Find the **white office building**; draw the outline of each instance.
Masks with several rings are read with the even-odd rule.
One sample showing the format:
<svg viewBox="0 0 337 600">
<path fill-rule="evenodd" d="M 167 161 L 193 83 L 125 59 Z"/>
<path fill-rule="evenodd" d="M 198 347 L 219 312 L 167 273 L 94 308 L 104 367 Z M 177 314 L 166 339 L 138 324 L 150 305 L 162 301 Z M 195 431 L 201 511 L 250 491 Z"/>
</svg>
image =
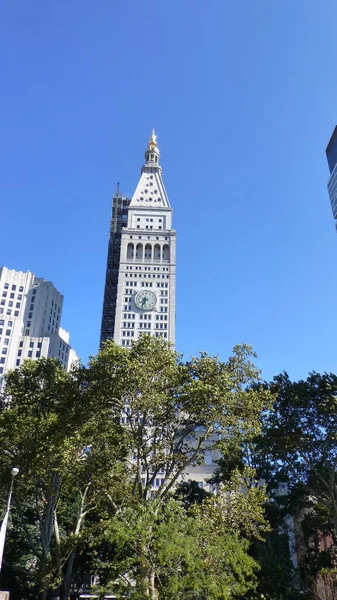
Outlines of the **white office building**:
<svg viewBox="0 0 337 600">
<path fill-rule="evenodd" d="M 0 389 L 3 382 L 3 377 L 7 372 L 20 366 L 25 359 L 57 358 L 66 370 L 70 369 L 73 362 L 77 360 L 77 355 L 69 344 L 69 333 L 60 327 L 63 302 L 63 297 L 57 290 L 52 283 L 36 277 L 32 272 L 15 271 L 2 266 L 0 270 Z"/>
</svg>

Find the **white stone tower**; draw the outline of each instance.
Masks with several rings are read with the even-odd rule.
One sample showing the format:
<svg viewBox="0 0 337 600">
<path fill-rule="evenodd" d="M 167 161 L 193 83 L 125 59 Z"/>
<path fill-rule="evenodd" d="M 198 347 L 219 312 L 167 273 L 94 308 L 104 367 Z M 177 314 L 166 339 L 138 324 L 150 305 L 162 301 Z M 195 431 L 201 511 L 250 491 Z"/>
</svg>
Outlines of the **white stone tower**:
<svg viewBox="0 0 337 600">
<path fill-rule="evenodd" d="M 130 346 L 132 341 L 137 339 L 142 332 L 166 339 L 173 344 L 175 343 L 175 287 L 176 265 L 176 232 L 171 228 L 172 220 L 172 212 L 162 179 L 162 169 L 159 163 L 160 154 L 155 135 L 153 131 L 145 153 L 146 162 L 141 169 L 141 176 L 135 192 L 128 208 L 127 225 L 121 231 L 121 239 L 114 335 L 114 341 L 121 346 Z"/>
<path fill-rule="evenodd" d="M 60 327 L 63 303 L 63 297 L 51 282 L 38 278 L 30 271 L 26 272 L 11 270 L 5 267 L 0 267 L 0 391 L 3 385 L 3 377 L 8 371 L 18 368 L 25 359 L 57 358 L 66 370 L 70 369 L 73 362 L 77 360 L 77 355 L 69 344 L 69 333 Z"/>
</svg>

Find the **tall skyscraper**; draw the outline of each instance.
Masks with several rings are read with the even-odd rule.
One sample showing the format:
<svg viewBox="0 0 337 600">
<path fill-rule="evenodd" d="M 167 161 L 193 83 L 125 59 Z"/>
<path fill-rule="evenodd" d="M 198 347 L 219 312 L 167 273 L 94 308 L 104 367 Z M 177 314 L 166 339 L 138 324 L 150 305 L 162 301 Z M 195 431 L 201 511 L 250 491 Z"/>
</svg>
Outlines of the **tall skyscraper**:
<svg viewBox="0 0 337 600">
<path fill-rule="evenodd" d="M 57 290 L 52 283 L 36 277 L 31 271 L 26 272 L 10 270 L 3 266 L 0 270 L 0 390 L 2 385 L 3 377 L 7 372 L 20 366 L 24 359 L 38 359 L 42 357 L 49 358 L 53 357 L 58 359 L 67 371 L 77 358 L 76 354 L 69 344 L 69 333 L 60 327 L 63 302 L 63 297 Z"/>
<path fill-rule="evenodd" d="M 335 220 L 335 224 L 337 229 L 337 167 L 336 169 L 337 161 L 337 126 L 336 126 L 329 141 L 328 145 L 326 149 L 326 154 L 330 173 L 330 177 L 328 183 L 328 191 L 330 199 L 333 216 Z"/>
<path fill-rule="evenodd" d="M 172 211 L 162 178 L 162 169 L 159 163 L 160 154 L 155 135 L 153 131 L 145 153 L 145 163 L 142 167 L 139 182 L 131 199 L 120 194 L 119 185 L 113 199 L 101 331 L 101 344 L 112 338 L 117 344 L 127 347 L 143 333 L 163 338 L 175 344 L 176 231 L 172 229 Z M 205 453 L 205 465 L 192 465 L 182 477 L 191 478 L 210 491 L 212 487 L 207 481 L 213 474 L 220 456 L 219 451 L 210 447 Z M 163 475 L 155 478 L 153 485 L 154 490 L 162 484 Z M 127 425 L 127 420 L 123 414 L 120 421 Z M 191 443 L 191 448 L 196 441 L 186 439 L 186 443 Z M 215 436 L 210 445 L 217 440 Z"/>
<path fill-rule="evenodd" d="M 162 169 L 159 163 L 160 154 L 155 135 L 153 131 L 145 153 L 145 163 L 142 167 L 140 179 L 131 200 L 119 194 L 119 185 L 113 201 L 101 331 L 101 343 L 108 339 L 113 339 L 119 345 L 130 346 L 132 340 L 136 340 L 142 332 L 163 338 L 175 344 L 175 286 L 176 264 L 176 233 L 172 228 L 172 211 L 162 179 Z"/>
</svg>

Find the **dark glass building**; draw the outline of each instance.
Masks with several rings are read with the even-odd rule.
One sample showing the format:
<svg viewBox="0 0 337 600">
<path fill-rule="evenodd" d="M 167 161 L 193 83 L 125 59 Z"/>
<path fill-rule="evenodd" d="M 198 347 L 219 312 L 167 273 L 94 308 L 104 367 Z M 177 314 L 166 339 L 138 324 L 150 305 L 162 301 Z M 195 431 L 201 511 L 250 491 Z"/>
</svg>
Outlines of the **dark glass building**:
<svg viewBox="0 0 337 600">
<path fill-rule="evenodd" d="M 127 225 L 128 208 L 132 200 L 120 194 L 118 185 L 117 190 L 112 202 L 112 212 L 110 226 L 110 231 L 106 272 L 102 319 L 101 325 L 100 346 L 108 339 L 113 339 L 114 334 L 117 294 L 121 244 L 121 236 L 122 228 Z"/>
<path fill-rule="evenodd" d="M 331 137 L 326 150 L 326 154 L 330 173 L 330 177 L 328 183 L 328 191 L 330 199 L 333 214 L 336 224 L 337 229 L 337 167 L 336 169 L 337 161 L 337 126 L 336 126 Z"/>
<path fill-rule="evenodd" d="M 337 126 L 336 126 L 331 137 L 327 147 L 326 150 L 326 154 L 328 162 L 330 173 L 331 175 L 337 163 Z"/>
</svg>

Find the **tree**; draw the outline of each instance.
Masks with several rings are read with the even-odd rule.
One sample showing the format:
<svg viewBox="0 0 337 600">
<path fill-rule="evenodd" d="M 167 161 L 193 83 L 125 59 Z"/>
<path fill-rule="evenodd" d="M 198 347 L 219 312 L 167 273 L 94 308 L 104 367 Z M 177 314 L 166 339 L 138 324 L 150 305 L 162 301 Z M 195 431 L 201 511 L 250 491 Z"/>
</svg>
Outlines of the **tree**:
<svg viewBox="0 0 337 600">
<path fill-rule="evenodd" d="M 127 597 L 136 600 L 146 597 L 164 599 L 204 599 L 208 600 L 237 597 L 254 587 L 257 564 L 248 552 L 251 539 L 261 538 L 265 525 L 262 506 L 265 499 L 264 490 L 256 486 L 242 492 L 242 476 L 237 474 L 222 488 L 218 495 L 209 497 L 201 503 L 195 503 L 188 509 L 171 496 L 158 507 L 155 497 L 142 503 L 127 506 L 104 525 L 103 539 L 116 547 L 113 563 L 102 562 L 104 577 L 110 579 L 110 589 L 120 598 Z M 141 547 L 146 548 L 146 552 L 138 553 Z M 152 579 L 148 582 L 146 577 L 150 572 Z"/>
<path fill-rule="evenodd" d="M 249 590 L 245 596 L 247 600 L 254 600 L 262 598 L 266 600 L 298 600 L 299 597 L 304 600 L 303 592 L 299 587 L 298 576 L 292 563 L 289 533 L 289 517 L 293 499 L 284 488 L 284 475 L 280 478 L 274 469 L 274 458 L 270 453 L 268 442 L 261 433 L 252 443 L 246 444 L 244 440 L 240 447 L 233 448 L 223 455 L 211 481 L 216 485 L 230 481 L 234 472 L 239 473 L 246 490 L 256 485 L 256 480 L 264 483 L 267 495 L 267 499 L 264 505 L 265 519 L 268 525 L 268 530 L 264 532 L 263 539 L 254 539 L 249 549 L 249 553 L 259 566 L 256 584 L 256 588 Z M 252 471 L 256 477 L 251 478 L 244 475 Z"/>
<path fill-rule="evenodd" d="M 117 564 L 122 565 L 119 573 L 111 565 L 111 581 L 119 577 L 125 580 L 129 569 L 134 568 L 131 580 L 137 583 L 135 590 L 130 583 L 130 594 L 139 593 L 142 597 L 157 598 L 163 574 L 158 566 L 152 559 L 152 546 L 147 540 L 157 539 L 155 523 L 165 521 L 165 507 L 174 489 L 192 465 L 203 463 L 205 452 L 211 447 L 216 447 L 225 453 L 229 448 L 238 447 L 245 440 L 247 444 L 260 430 L 261 414 L 270 404 L 270 392 L 261 388 L 252 388 L 259 381 L 259 372 L 250 360 L 255 356 L 249 346 L 237 346 L 227 362 L 223 362 L 204 353 L 185 363 L 164 341 L 148 336 L 142 336 L 129 350 L 108 342 L 97 357 L 92 359 L 89 368 L 89 394 L 103 405 L 107 403 L 115 414 L 120 414 L 125 424 L 129 454 L 129 473 L 131 484 L 131 496 L 128 501 L 126 494 L 123 508 L 112 515 L 113 531 L 120 518 L 122 523 L 120 530 L 126 537 L 126 543 L 115 542 L 115 547 L 123 548 L 123 560 L 117 560 Z M 136 531 L 138 522 L 142 535 L 128 547 L 127 522 L 133 522 L 132 529 Z M 102 560 L 105 572 L 109 572 L 109 557 L 105 554 Z M 248 547 L 241 539 L 238 543 L 242 551 Z M 104 524 L 104 529 L 109 530 L 109 517 Z M 138 563 L 134 567 L 135 555 Z"/>
<path fill-rule="evenodd" d="M 234 473 L 228 488 L 218 495 L 186 508 L 172 494 L 194 465 L 202 464 L 207 450 L 216 447 L 224 454 L 251 442 L 260 430 L 261 415 L 270 405 L 270 391 L 254 386 L 259 380 L 259 372 L 251 361 L 254 354 L 248 346 L 238 346 L 226 363 L 204 353 L 185 362 L 162 340 L 143 335 L 129 350 L 108 342 L 87 368 L 78 367 L 68 374 L 53 360 L 29 361 L 8 376 L 5 392 L 1 400 L 0 429 L 3 451 L 0 457 L 0 478 L 4 484 L 13 464 L 20 467 L 12 513 L 16 528 L 10 532 L 5 558 L 14 567 L 27 588 L 21 597 L 47 599 L 56 591 L 63 600 L 67 598 L 74 571 L 82 578 L 87 563 L 89 574 L 94 563 L 103 585 L 118 586 L 134 597 L 169 598 L 173 593 L 218 598 L 240 596 L 253 585 L 255 562 L 248 553 L 251 542 L 264 528 L 262 510 L 263 492 L 253 485 L 243 491 L 244 472 Z"/>
<path fill-rule="evenodd" d="M 313 591 L 315 600 L 335 600 L 337 596 L 337 574 L 336 570 L 330 570 L 326 569 L 320 571 L 317 576 L 313 586 Z"/>
<path fill-rule="evenodd" d="M 123 452 L 122 447 L 123 431 L 118 421 L 110 420 L 97 404 L 93 405 L 86 393 L 85 369 L 77 368 L 67 374 L 56 360 L 34 361 L 26 361 L 20 369 L 8 375 L 5 390 L 1 400 L 0 427 L 0 436 L 2 440 L 2 452 L 0 458 L 0 475 L 4 483 L 12 465 L 20 465 L 20 476 L 16 483 L 13 511 L 16 527 L 9 538 L 5 558 L 11 554 L 15 564 L 15 570 L 26 583 L 34 597 L 47 598 L 49 591 L 61 585 L 61 600 L 68 598 L 73 565 L 76 553 L 83 543 L 86 515 L 96 507 L 101 495 L 102 486 L 107 493 L 114 483 L 114 465 Z"/>
<path fill-rule="evenodd" d="M 297 598 L 298 594 L 310 594 L 312 583 L 321 568 L 334 566 L 333 547 L 322 552 L 322 540 L 329 542 L 336 529 L 335 501 L 336 497 L 336 428 L 337 423 L 336 402 L 337 378 L 333 375 L 312 373 L 306 380 L 291 382 L 287 374 L 283 373 L 264 385 L 275 397 L 273 410 L 264 412 L 262 432 L 250 446 L 243 445 L 238 453 L 231 453 L 223 458 L 220 471 L 220 479 L 226 478 L 236 464 L 241 468 L 246 464 L 254 467 L 258 478 L 265 481 L 269 501 L 266 506 L 266 517 L 273 531 L 266 535 L 266 544 L 254 543 L 252 547 L 253 555 L 261 566 L 258 590 L 268 598 Z M 290 562 L 288 530 L 292 536 L 296 532 L 296 547 L 300 570 L 294 569 Z M 295 532 L 289 530 L 290 516 L 294 518 Z"/>
<path fill-rule="evenodd" d="M 200 487 L 198 482 L 194 480 L 189 480 L 180 482 L 176 489 L 174 493 L 174 497 L 179 501 L 183 502 L 186 509 L 192 506 L 196 503 L 200 504 L 210 496 L 210 492 L 208 492 L 204 489 Z"/>
<path fill-rule="evenodd" d="M 337 542 L 337 376 L 325 373 L 321 375 L 317 373 L 311 373 L 307 379 L 296 382 L 291 382 L 287 374 L 283 373 L 273 379 L 268 388 L 276 397 L 274 408 L 266 420 L 265 440 L 274 459 L 273 466 L 276 474 L 284 475 L 288 482 L 289 490 L 301 484 L 312 501 L 322 505 L 328 511 L 332 527 L 330 532 Z"/>
</svg>

